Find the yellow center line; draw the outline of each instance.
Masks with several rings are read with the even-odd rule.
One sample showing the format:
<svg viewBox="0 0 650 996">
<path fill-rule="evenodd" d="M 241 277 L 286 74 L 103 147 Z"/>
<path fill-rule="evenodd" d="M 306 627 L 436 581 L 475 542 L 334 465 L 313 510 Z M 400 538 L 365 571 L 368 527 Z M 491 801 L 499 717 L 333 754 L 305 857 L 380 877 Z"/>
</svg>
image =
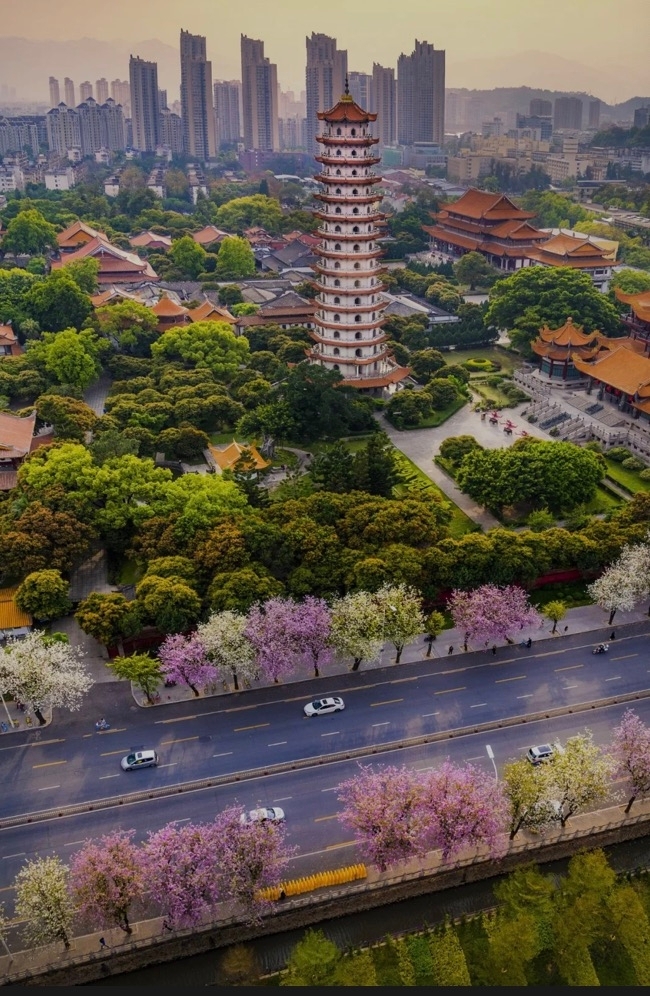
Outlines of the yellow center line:
<svg viewBox="0 0 650 996">
<path fill-rule="evenodd" d="M 328 845 L 324 850 L 331 850 L 348 847 L 355 845 L 357 841 L 351 841 L 349 842 L 343 842 L 338 844 Z"/>
<path fill-rule="evenodd" d="M 516 676 L 512 676 L 507 678 L 495 680 L 495 683 L 502 683 L 517 680 L 525 679 L 528 676 L 524 675 L 520 675 Z"/>
<path fill-rule="evenodd" d="M 183 717 L 179 717 L 172 719 L 167 719 L 155 721 L 155 725 L 164 725 L 191 720 L 195 720 L 198 716 L 187 716 Z M 209 715 L 213 713 L 204 713 L 200 715 Z"/>
<path fill-rule="evenodd" d="M 616 657 L 611 657 L 610 660 L 615 661 L 627 659 L 640 656 L 637 654 L 631 654 L 629 655 L 622 656 Z"/>
<path fill-rule="evenodd" d="M 466 690 L 466 686 L 462 686 L 457 688 L 441 690 L 434 693 L 436 695 L 447 694 L 464 690 Z"/>
<path fill-rule="evenodd" d="M 33 769 L 42 768 L 59 765 L 67 763 L 67 760 L 60 760 L 56 761 L 49 762 L 33 765 Z"/>
<path fill-rule="evenodd" d="M 585 665 L 581 664 L 575 664 L 577 665 L 568 666 L 554 669 L 556 673 L 557 672 L 560 672 L 568 670 L 577 669 L 581 668 Z"/>
<path fill-rule="evenodd" d="M 234 732 L 241 732 L 270 726 L 270 723 L 263 723 L 234 729 Z"/>
<path fill-rule="evenodd" d="M 195 740 L 199 739 L 198 735 L 192 737 L 177 739 L 166 741 L 162 741 L 160 745 L 166 745 L 186 742 Z"/>
<path fill-rule="evenodd" d="M 15 887 L 16 886 L 8 886 L 10 887 L 6 887 L 0 888 L 0 892 L 13 891 L 14 891 Z"/>
<path fill-rule="evenodd" d="M 110 756 L 118 754 L 126 754 L 130 752 L 130 748 L 122 748 L 124 749 L 107 752 L 101 753 L 100 756 Z"/>
<path fill-rule="evenodd" d="M 127 728 L 120 728 L 112 729 L 108 730 L 99 730 L 97 731 L 99 735 L 103 735 L 112 734 L 120 732 L 125 732 Z"/>
<path fill-rule="evenodd" d="M 397 698 L 399 699 L 387 700 L 375 703 L 370 703 L 371 707 L 382 706 L 382 705 L 393 704 L 398 703 L 404 701 L 403 698 Z"/>
<path fill-rule="evenodd" d="M 333 814 L 333 815 L 316 818 L 315 817 L 314 822 L 320 822 L 329 820 L 337 818 L 339 814 Z"/>
</svg>

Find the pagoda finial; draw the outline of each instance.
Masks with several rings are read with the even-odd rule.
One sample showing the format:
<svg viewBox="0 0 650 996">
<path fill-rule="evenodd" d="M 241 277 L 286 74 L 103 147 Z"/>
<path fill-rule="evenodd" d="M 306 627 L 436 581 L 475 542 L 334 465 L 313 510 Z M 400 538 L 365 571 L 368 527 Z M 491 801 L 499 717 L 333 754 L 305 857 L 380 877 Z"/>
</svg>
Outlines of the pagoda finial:
<svg viewBox="0 0 650 996">
<path fill-rule="evenodd" d="M 349 85 L 349 80 L 348 75 L 346 72 L 345 79 L 345 88 L 344 92 L 346 96 L 350 96 Z"/>
</svg>

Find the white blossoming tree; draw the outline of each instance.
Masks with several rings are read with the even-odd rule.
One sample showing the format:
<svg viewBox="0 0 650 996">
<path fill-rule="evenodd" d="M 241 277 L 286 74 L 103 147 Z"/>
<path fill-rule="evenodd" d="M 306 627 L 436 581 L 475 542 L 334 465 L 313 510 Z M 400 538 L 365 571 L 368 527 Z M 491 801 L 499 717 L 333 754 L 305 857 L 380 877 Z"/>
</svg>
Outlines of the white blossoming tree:
<svg viewBox="0 0 650 996">
<path fill-rule="evenodd" d="M 199 625 L 196 632 L 196 637 L 203 645 L 209 657 L 225 678 L 233 678 L 235 690 L 239 688 L 239 678 L 250 681 L 257 677 L 257 665 L 255 648 L 245 633 L 248 622 L 247 617 L 234 611 L 213 612 L 207 622 Z"/>
<path fill-rule="evenodd" d="M 588 590 L 591 596 L 600 607 L 609 611 L 609 625 L 611 625 L 618 610 L 631 611 L 642 596 L 637 582 L 629 567 L 629 562 L 621 562 L 621 558 L 616 562 L 609 566 L 598 579 L 588 586 Z"/>
<path fill-rule="evenodd" d="M 74 915 L 74 907 L 68 887 L 68 869 L 58 857 L 53 856 L 29 861 L 16 876 L 15 883 L 16 894 L 15 911 L 18 917 L 26 922 L 25 931 L 28 939 L 33 945 L 45 944 L 61 940 L 67 950 L 70 946 L 70 930 Z"/>
<path fill-rule="evenodd" d="M 381 617 L 383 638 L 394 644 L 396 651 L 395 663 L 399 663 L 404 646 L 417 638 L 426 629 L 422 608 L 421 596 L 415 589 L 404 584 L 397 585 L 384 585 L 373 595 Z"/>
<path fill-rule="evenodd" d="M 353 671 L 358 670 L 363 660 L 372 661 L 378 658 L 383 642 L 382 623 L 382 614 L 378 609 L 374 594 L 361 591 L 336 599 L 333 603 L 331 613 L 331 642 L 338 654 L 353 658 Z"/>
<path fill-rule="evenodd" d="M 42 711 L 46 707 L 62 707 L 73 711 L 79 709 L 83 697 L 93 685 L 93 680 L 83 665 L 81 650 L 48 637 L 41 632 L 32 632 L 23 639 L 11 642 L 0 655 L 0 688 L 17 699 L 30 705 L 41 725 L 46 723 Z"/>
</svg>

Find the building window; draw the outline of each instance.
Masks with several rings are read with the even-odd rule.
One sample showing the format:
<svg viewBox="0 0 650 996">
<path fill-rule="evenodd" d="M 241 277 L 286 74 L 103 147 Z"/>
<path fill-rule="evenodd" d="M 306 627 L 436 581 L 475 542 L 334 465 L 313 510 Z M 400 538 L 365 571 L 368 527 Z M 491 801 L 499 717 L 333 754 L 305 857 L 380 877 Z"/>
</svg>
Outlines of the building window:
<svg viewBox="0 0 650 996">
<path fill-rule="evenodd" d="M 361 284 L 359 280 L 355 280 L 354 283 L 354 287 L 356 288 L 360 288 Z"/>
<path fill-rule="evenodd" d="M 354 148 L 351 152 L 351 156 L 354 157 L 358 156 L 357 155 L 357 150 L 355 149 Z"/>
<path fill-rule="evenodd" d="M 342 209 L 338 206 L 337 206 L 334 213 L 337 215 L 341 215 L 342 211 Z"/>
<path fill-rule="evenodd" d="M 340 157 L 342 155 L 341 150 L 342 149 L 337 149 L 336 151 L 336 155 Z"/>
<path fill-rule="evenodd" d="M 338 314 L 334 314 L 334 321 L 336 322 L 340 322 L 340 314 L 336 313 Z"/>
<path fill-rule="evenodd" d="M 336 364 L 333 366 L 333 370 L 339 372 L 340 369 L 338 364 Z"/>
<path fill-rule="evenodd" d="M 339 243 L 335 243 L 334 247 L 335 251 L 340 251 L 341 249 L 341 244 Z"/>
<path fill-rule="evenodd" d="M 334 300 L 334 304 L 340 304 L 340 299 L 339 297 L 335 297 Z"/>
<path fill-rule="evenodd" d="M 356 177 L 357 175 L 357 170 L 355 169 L 353 169 L 351 173 L 352 176 Z"/>
<path fill-rule="evenodd" d="M 336 225 L 334 229 L 335 234 L 336 233 L 340 233 L 341 231 L 341 227 L 340 225 Z"/>
<path fill-rule="evenodd" d="M 356 130 L 357 129 L 353 128 L 351 130 L 351 135 L 352 137 L 356 137 Z"/>
<path fill-rule="evenodd" d="M 336 261 L 334 265 L 334 269 L 340 269 L 341 267 L 341 265 L 339 261 Z"/>
<path fill-rule="evenodd" d="M 362 337 L 362 333 L 360 332 L 356 332 L 355 335 L 355 340 L 360 340 Z"/>
<path fill-rule="evenodd" d="M 337 168 L 335 176 L 341 176 L 341 170 Z M 340 193 L 340 189 L 338 192 Z"/>
<path fill-rule="evenodd" d="M 354 196 L 358 195 L 358 191 L 355 187 L 352 191 L 353 196 Z"/>
<path fill-rule="evenodd" d="M 341 189 L 339 186 L 335 191 L 336 194 L 339 195 L 341 194 Z"/>
<path fill-rule="evenodd" d="M 338 356 L 340 355 L 340 351 L 338 347 L 334 347 L 333 350 L 333 355 Z"/>
<path fill-rule="evenodd" d="M 333 338 L 336 339 L 340 339 L 340 333 L 338 330 L 334 330 L 333 334 Z"/>
<path fill-rule="evenodd" d="M 334 280 L 334 286 L 336 287 L 340 287 L 340 281 L 338 278 Z"/>
<path fill-rule="evenodd" d="M 353 268 L 356 270 L 360 270 L 361 268 L 361 266 L 359 262 L 355 262 Z"/>
<path fill-rule="evenodd" d="M 336 135 L 339 136 L 342 134 L 341 127 L 337 128 Z"/>
<path fill-rule="evenodd" d="M 361 348 L 355 350 L 355 356 L 359 358 L 360 358 L 363 356 L 363 352 Z"/>
<path fill-rule="evenodd" d="M 360 323 L 361 321 L 361 317 L 360 315 L 356 315 L 354 320 L 356 323 Z"/>
<path fill-rule="evenodd" d="M 352 213 L 354 215 L 358 215 L 359 213 L 359 211 L 358 207 L 354 207 Z"/>
<path fill-rule="evenodd" d="M 353 251 L 358 252 L 360 251 L 360 245 L 358 244 L 354 244 L 353 249 Z"/>
<path fill-rule="evenodd" d="M 352 230 L 352 231 L 354 234 L 358 234 L 359 232 L 359 226 L 357 225 L 355 225 Z"/>
<path fill-rule="evenodd" d="M 372 230 L 372 225 L 370 224 L 368 224 L 367 228 L 368 232 L 371 232 Z"/>
<path fill-rule="evenodd" d="M 361 304 L 361 300 L 360 297 L 355 297 L 354 302 L 355 305 L 359 305 Z"/>
</svg>

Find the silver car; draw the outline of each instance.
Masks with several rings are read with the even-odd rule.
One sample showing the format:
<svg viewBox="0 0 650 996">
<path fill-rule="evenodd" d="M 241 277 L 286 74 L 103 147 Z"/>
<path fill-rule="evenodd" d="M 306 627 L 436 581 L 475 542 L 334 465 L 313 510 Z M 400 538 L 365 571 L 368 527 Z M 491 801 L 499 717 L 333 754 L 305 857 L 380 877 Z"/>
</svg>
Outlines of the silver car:
<svg viewBox="0 0 650 996">
<path fill-rule="evenodd" d="M 345 708 L 343 699 L 337 696 L 334 696 L 312 701 L 304 706 L 304 714 L 309 717 L 313 716 L 341 711 Z"/>
<path fill-rule="evenodd" d="M 146 750 L 142 751 L 135 751 L 125 756 L 120 762 L 122 770 L 129 771 L 141 769 L 158 765 L 158 753 L 154 750 Z"/>
<path fill-rule="evenodd" d="M 261 807 L 241 814 L 239 822 L 243 825 L 259 822 L 268 822 L 279 823 L 285 821 L 285 814 L 283 809 L 279 807 Z"/>
</svg>

